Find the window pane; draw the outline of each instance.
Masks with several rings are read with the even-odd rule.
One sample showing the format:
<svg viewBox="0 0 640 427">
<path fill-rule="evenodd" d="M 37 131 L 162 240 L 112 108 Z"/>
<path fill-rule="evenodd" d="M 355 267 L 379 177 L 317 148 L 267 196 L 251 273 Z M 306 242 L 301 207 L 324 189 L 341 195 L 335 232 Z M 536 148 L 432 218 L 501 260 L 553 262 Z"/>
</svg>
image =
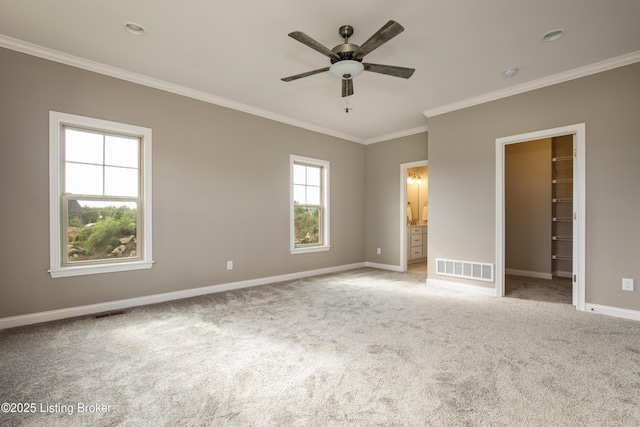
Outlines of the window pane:
<svg viewBox="0 0 640 427">
<path fill-rule="evenodd" d="M 307 167 L 302 165 L 294 164 L 293 169 L 293 180 L 294 184 L 305 184 L 306 182 L 306 171 Z"/>
<path fill-rule="evenodd" d="M 112 136 L 108 135 L 105 139 L 105 165 L 122 166 L 126 167 L 137 168 L 139 163 L 138 156 L 139 158 L 139 139 L 135 138 L 119 136 Z"/>
<path fill-rule="evenodd" d="M 101 166 L 71 163 L 66 163 L 65 176 L 65 193 L 72 194 L 99 195 L 103 195 L 103 167 Z"/>
<path fill-rule="evenodd" d="M 316 244 L 321 243 L 320 238 L 321 235 L 319 222 L 320 214 L 320 209 L 316 208 L 294 207 L 294 223 L 295 245 Z"/>
<path fill-rule="evenodd" d="M 99 134 L 67 128 L 65 131 L 65 160 L 84 163 L 103 164 L 103 136 Z"/>
<path fill-rule="evenodd" d="M 138 170 L 136 169 L 113 167 L 105 167 L 105 195 L 114 196 L 123 196 L 138 197 Z"/>
<path fill-rule="evenodd" d="M 71 263 L 83 261 L 137 257 L 137 207 L 135 202 L 124 203 L 115 201 L 109 202 L 99 202 L 80 200 L 68 200 L 67 234 L 67 262 Z"/>
<path fill-rule="evenodd" d="M 307 185 L 320 186 L 320 175 L 321 169 L 317 167 L 307 167 Z"/>
<path fill-rule="evenodd" d="M 307 199 L 306 204 L 319 205 L 320 205 L 320 188 L 318 187 L 307 187 Z"/>
<path fill-rule="evenodd" d="M 301 204 L 305 204 L 307 203 L 306 198 L 306 187 L 303 185 L 294 185 L 293 188 L 293 193 L 294 203 Z"/>
</svg>

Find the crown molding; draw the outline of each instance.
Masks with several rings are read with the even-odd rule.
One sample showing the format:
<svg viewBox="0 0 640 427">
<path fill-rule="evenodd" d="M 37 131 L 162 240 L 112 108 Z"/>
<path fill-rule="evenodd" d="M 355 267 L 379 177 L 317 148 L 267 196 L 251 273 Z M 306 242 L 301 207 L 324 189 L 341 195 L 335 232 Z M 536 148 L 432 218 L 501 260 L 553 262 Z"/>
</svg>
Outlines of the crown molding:
<svg viewBox="0 0 640 427">
<path fill-rule="evenodd" d="M 403 137 L 427 132 L 427 125 L 393 133 L 373 138 L 369 138 L 364 140 L 363 144 L 367 145 L 385 141 L 389 140 Z"/>
<path fill-rule="evenodd" d="M 497 91 L 460 101 L 423 111 L 423 114 L 428 118 L 485 103 L 549 86 L 617 68 L 635 63 L 640 62 L 640 51 L 636 51 L 631 53 L 599 62 L 564 72 L 505 89 Z"/>
<path fill-rule="evenodd" d="M 365 139 L 275 113 L 196 90 L 118 68 L 51 49 L 0 34 L 0 46 L 12 50 L 56 62 L 130 82 L 180 95 L 249 114 L 334 137 L 362 144 L 366 143 Z"/>
<path fill-rule="evenodd" d="M 0 34 L 0 46 L 12 50 L 93 72 L 172 93 L 264 118 L 319 133 L 357 143 L 366 145 L 421 133 L 427 131 L 427 125 L 372 138 L 362 138 L 272 112 L 189 88 L 103 64 L 20 40 Z M 640 50 L 628 54 L 516 86 L 423 111 L 427 118 L 511 96 L 631 64 L 640 62 Z"/>
</svg>

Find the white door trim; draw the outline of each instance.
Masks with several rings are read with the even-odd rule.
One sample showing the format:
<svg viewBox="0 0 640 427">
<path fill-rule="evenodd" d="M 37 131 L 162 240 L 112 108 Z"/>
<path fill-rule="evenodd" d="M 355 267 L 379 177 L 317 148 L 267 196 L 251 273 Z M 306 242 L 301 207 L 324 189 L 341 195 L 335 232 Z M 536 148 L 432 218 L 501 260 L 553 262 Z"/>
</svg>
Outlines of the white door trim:
<svg viewBox="0 0 640 427">
<path fill-rule="evenodd" d="M 496 282 L 496 296 L 501 297 L 505 295 L 504 273 L 505 267 L 505 224 L 504 181 L 504 154 L 506 145 L 516 143 L 573 134 L 576 151 L 576 156 L 574 162 L 574 209 L 575 215 L 573 231 L 574 235 L 573 275 L 577 279 L 573 281 L 573 303 L 579 311 L 586 311 L 585 279 L 586 269 L 586 247 L 585 243 L 586 229 L 585 213 L 586 209 L 585 171 L 586 165 L 586 127 L 584 123 L 572 125 L 522 134 L 498 138 L 496 140 L 496 245 L 496 268 L 495 272 Z"/>
<path fill-rule="evenodd" d="M 400 164 L 400 195 L 401 193 L 400 214 L 400 270 L 403 272 L 407 270 L 407 260 L 408 262 L 406 247 L 406 218 L 407 209 L 406 211 L 407 203 L 407 170 L 415 167 L 428 166 L 428 160 L 421 161 L 418 161 Z"/>
</svg>

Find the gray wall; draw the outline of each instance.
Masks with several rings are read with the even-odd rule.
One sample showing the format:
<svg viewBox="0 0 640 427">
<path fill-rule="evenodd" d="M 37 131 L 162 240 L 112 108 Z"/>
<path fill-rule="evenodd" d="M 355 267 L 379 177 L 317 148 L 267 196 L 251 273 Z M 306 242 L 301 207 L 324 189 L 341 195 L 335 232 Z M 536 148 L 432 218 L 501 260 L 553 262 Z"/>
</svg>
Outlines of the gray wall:
<svg viewBox="0 0 640 427">
<path fill-rule="evenodd" d="M 640 199 L 638 186 L 640 182 L 640 128 L 637 123 L 640 112 L 640 63 L 631 65 L 469 108 L 429 118 L 429 172 L 430 176 L 429 249 L 429 278 L 437 279 L 434 261 L 438 257 L 495 263 L 495 154 L 496 138 L 580 123 L 586 124 L 586 302 L 634 310 L 640 310 Z M 621 290 L 621 277 L 635 278 L 637 291 L 627 292 Z M 468 281 L 460 282 L 493 288 L 496 284 Z"/>
<path fill-rule="evenodd" d="M 400 267 L 400 236 L 401 164 L 423 160 L 427 160 L 427 133 L 417 134 L 366 146 L 365 159 L 366 214 L 364 218 L 366 225 L 365 248 L 366 258 L 368 262 Z M 376 255 L 376 248 L 382 248 L 382 255 Z"/>
<path fill-rule="evenodd" d="M 518 270 L 519 273 L 551 275 L 551 234 L 552 215 L 551 202 L 552 198 L 551 185 L 551 138 L 507 145 L 505 151 L 504 183 L 505 187 L 505 268 L 509 270 Z"/>
<path fill-rule="evenodd" d="M 165 92 L 0 48 L 0 234 L 3 240 L 0 259 L 0 317 L 5 317 L 97 303 L 251 279 L 364 262 L 365 146 Z M 153 235 L 155 266 L 150 270 L 55 279 L 49 277 L 48 182 L 48 110 L 53 110 L 153 128 Z M 289 157 L 291 153 L 331 161 L 331 251 L 293 256 L 289 252 Z M 226 271 L 226 260 L 234 260 L 234 270 Z"/>
<path fill-rule="evenodd" d="M 637 116 L 640 109 L 640 63 L 428 119 L 430 135 L 424 133 L 364 146 L 224 108 L 0 48 L 0 234 L 3 238 L 0 255 L 0 317 L 5 317 L 362 262 L 400 266 L 400 164 L 429 159 L 429 278 L 436 278 L 434 260 L 439 257 L 495 263 L 495 138 L 583 122 L 587 124 L 587 296 L 587 302 L 640 311 L 640 292 L 621 292 L 621 277 L 631 277 L 640 283 L 640 199 L 638 195 L 640 146 Z M 157 264 L 150 270 L 57 279 L 49 278 L 48 203 L 48 110 L 54 110 L 153 128 L 154 148 L 154 257 Z M 290 153 L 331 161 L 331 251 L 293 256 L 289 254 L 288 167 Z M 234 270 L 226 271 L 226 260 L 234 260 Z M 495 286 L 470 281 L 472 285 Z M 381 246 L 382 256 L 374 251 Z"/>
</svg>

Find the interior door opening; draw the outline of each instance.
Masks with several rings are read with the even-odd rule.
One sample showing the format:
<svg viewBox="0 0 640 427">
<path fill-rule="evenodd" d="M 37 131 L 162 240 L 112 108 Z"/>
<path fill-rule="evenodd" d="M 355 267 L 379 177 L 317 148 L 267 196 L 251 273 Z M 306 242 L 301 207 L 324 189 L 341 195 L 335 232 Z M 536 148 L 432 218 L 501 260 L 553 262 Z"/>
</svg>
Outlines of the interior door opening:
<svg viewBox="0 0 640 427">
<path fill-rule="evenodd" d="M 505 274 L 516 272 L 535 279 L 537 275 L 542 280 L 555 278 L 565 278 L 571 282 L 571 302 L 580 311 L 585 311 L 585 260 L 586 256 L 585 237 L 586 232 L 585 225 L 585 126 L 584 123 L 501 138 L 496 138 L 496 296 L 504 297 L 506 288 Z M 513 204 L 508 207 L 507 192 L 510 184 L 507 180 L 508 166 L 506 160 L 508 147 L 515 144 L 519 148 L 526 147 L 520 143 L 549 139 L 549 156 L 547 204 L 549 215 L 545 220 L 549 224 L 544 238 L 548 239 L 546 261 L 546 267 L 527 265 L 519 269 L 513 267 L 511 253 L 507 254 L 507 241 L 514 236 L 507 236 L 507 209 L 513 209 Z M 529 196 L 528 190 L 520 190 L 525 196 Z"/>
<path fill-rule="evenodd" d="M 571 304 L 573 291 L 571 282 L 573 253 L 573 191 L 574 135 L 565 135 L 505 145 L 504 194 L 505 212 L 505 296 Z"/>
</svg>

